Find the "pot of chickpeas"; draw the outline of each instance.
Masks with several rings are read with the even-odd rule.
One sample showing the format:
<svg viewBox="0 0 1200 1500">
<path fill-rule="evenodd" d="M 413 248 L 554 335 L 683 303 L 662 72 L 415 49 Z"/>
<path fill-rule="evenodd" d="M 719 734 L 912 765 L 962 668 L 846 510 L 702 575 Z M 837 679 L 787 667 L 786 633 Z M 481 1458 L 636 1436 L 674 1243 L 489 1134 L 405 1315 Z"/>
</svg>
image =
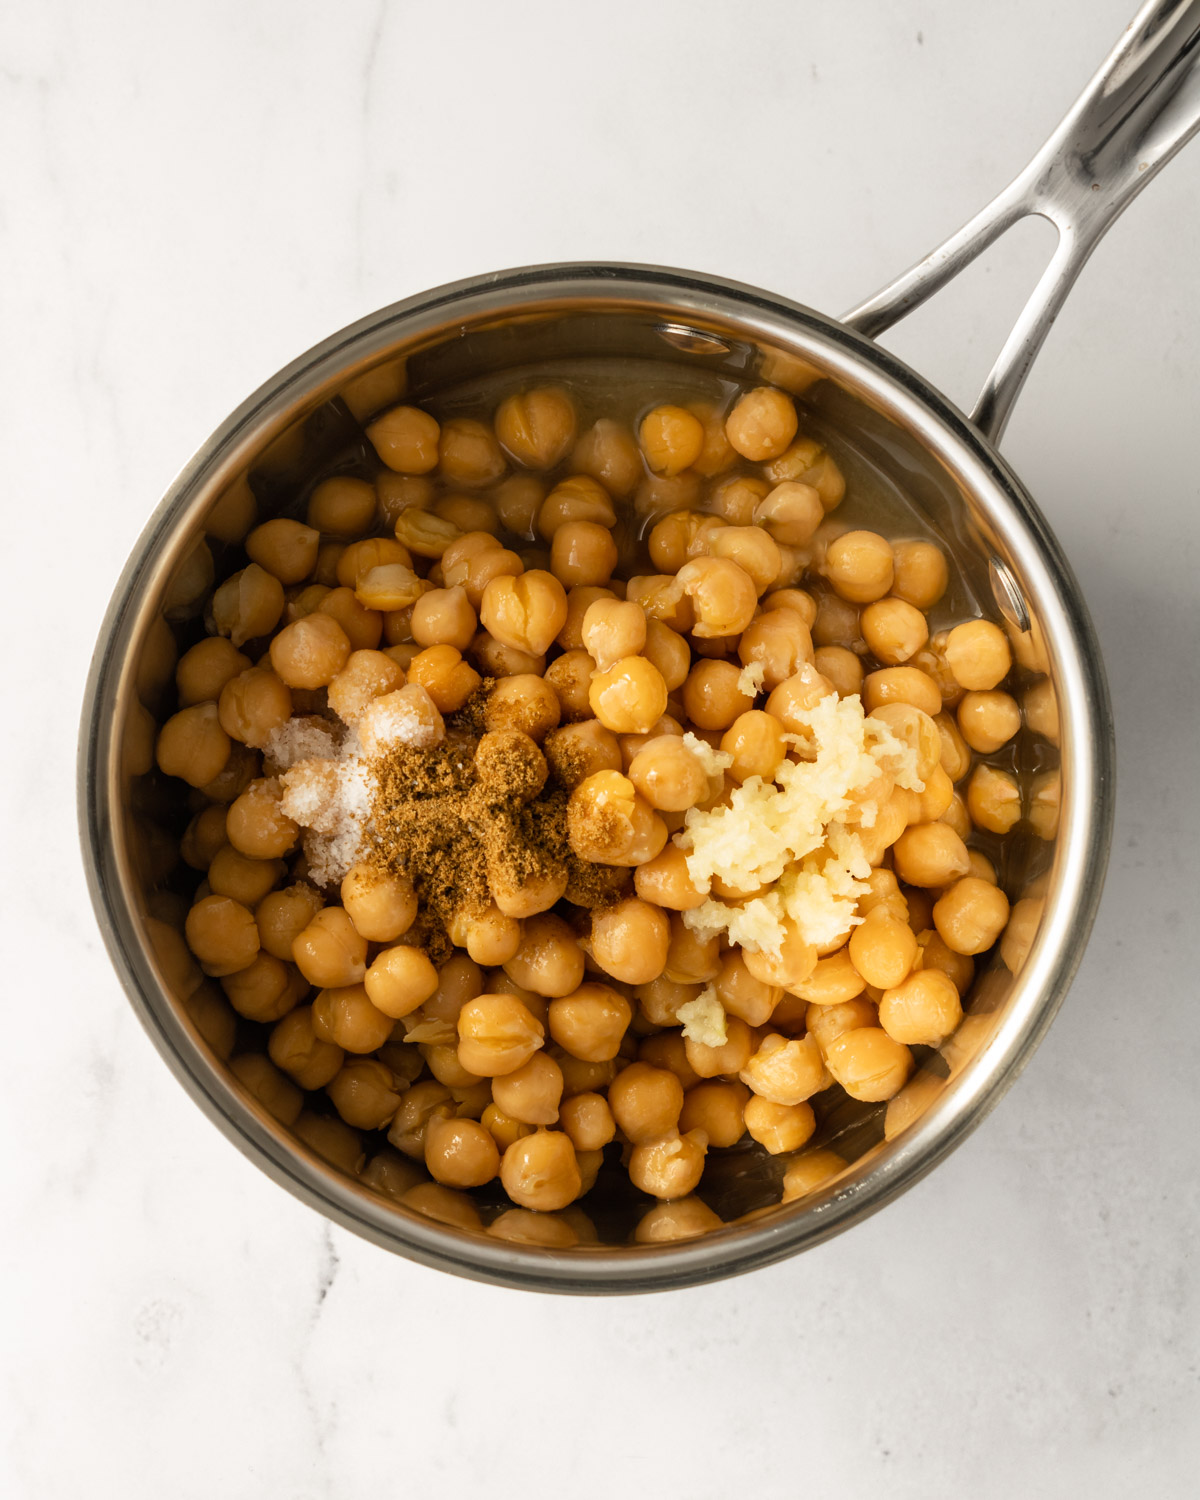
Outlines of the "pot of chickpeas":
<svg viewBox="0 0 1200 1500">
<path fill-rule="evenodd" d="M 550 1291 L 613 1293 L 681 1287 L 763 1266 L 828 1239 L 885 1205 L 935 1166 L 996 1104 L 1045 1033 L 1079 962 L 1103 884 L 1113 804 L 1112 728 L 1100 656 L 1079 588 L 1045 520 L 993 444 L 1043 332 L 1025 326 L 972 421 L 870 338 L 964 256 L 962 236 L 844 323 L 738 283 L 616 263 L 529 268 L 458 283 L 386 308 L 318 346 L 265 384 L 200 448 L 151 521 L 117 588 L 97 647 L 83 719 L 79 806 L 91 893 L 113 961 L 140 1019 L 178 1078 L 225 1135 L 281 1185 L 339 1224 L 413 1260 L 481 1280 Z M 1100 98 L 1144 15 L 1084 98 Z"/>
</svg>

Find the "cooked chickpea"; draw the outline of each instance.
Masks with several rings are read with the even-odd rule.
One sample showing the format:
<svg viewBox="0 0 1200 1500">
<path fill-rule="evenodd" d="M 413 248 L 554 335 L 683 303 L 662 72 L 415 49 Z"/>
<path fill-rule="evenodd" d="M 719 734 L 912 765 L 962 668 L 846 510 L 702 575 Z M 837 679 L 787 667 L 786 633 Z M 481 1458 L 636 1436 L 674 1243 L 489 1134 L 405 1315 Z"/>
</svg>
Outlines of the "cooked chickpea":
<svg viewBox="0 0 1200 1500">
<path fill-rule="evenodd" d="M 517 984 L 535 994 L 550 997 L 566 996 L 577 990 L 583 978 L 584 956 L 570 927 L 559 917 L 546 912 L 532 915 L 525 920 L 520 946 L 504 966 L 505 973 Z"/>
<path fill-rule="evenodd" d="M 707 890 L 701 890 L 693 881 L 687 869 L 687 855 L 673 842 L 669 842 L 657 856 L 640 864 L 635 871 L 635 892 L 640 899 L 654 905 L 677 911 L 692 910 L 707 900 Z"/>
<path fill-rule="evenodd" d="M 964 841 L 970 834 L 972 825 L 965 801 L 961 793 L 956 791 L 948 807 L 939 820 L 950 826 Z"/>
<path fill-rule="evenodd" d="M 574 789 L 590 776 L 604 770 L 620 771 L 622 761 L 620 745 L 616 737 L 593 718 L 581 723 L 569 724 L 548 734 L 543 747 L 547 761 L 560 781 L 570 789 Z"/>
<path fill-rule="evenodd" d="M 726 1040 L 724 1044 L 711 1046 L 688 1037 L 683 1038 L 686 1059 L 696 1079 L 709 1079 L 724 1076 L 736 1077 L 747 1064 L 755 1048 L 755 1036 L 750 1027 L 738 1017 L 730 1015 L 726 1017 Z"/>
<path fill-rule="evenodd" d="M 628 656 L 617 661 L 608 670 L 597 672 L 592 679 L 589 690 L 589 700 L 594 714 L 604 727 L 617 734 L 646 733 L 666 711 L 668 694 L 664 680 L 658 670 L 643 656 Z"/>
<path fill-rule="evenodd" d="M 546 665 L 545 655 L 538 655 L 515 649 L 496 640 L 485 631 L 480 631 L 472 643 L 470 653 L 479 669 L 486 675 L 496 678 L 528 673 L 539 674 L 544 672 Z"/>
<path fill-rule="evenodd" d="M 399 406 L 385 412 L 366 427 L 366 433 L 380 459 L 392 470 L 407 475 L 423 475 L 433 471 L 438 461 L 440 426 L 434 418 L 416 407 Z"/>
<path fill-rule="evenodd" d="M 979 619 L 960 624 L 949 632 L 945 646 L 946 661 L 960 686 L 971 691 L 984 691 L 996 688 L 1011 668 L 1012 658 L 1008 640 L 1003 631 L 990 621 Z"/>
<path fill-rule="evenodd" d="M 462 936 L 461 946 L 465 947 L 470 958 L 478 963 L 492 966 L 505 964 L 516 953 L 521 943 L 522 929 L 518 920 L 503 913 L 494 901 L 484 910 L 473 913 Z"/>
<path fill-rule="evenodd" d="M 551 571 L 566 588 L 601 585 L 609 579 L 618 561 L 617 547 L 609 529 L 595 522 L 581 520 L 565 522 L 556 529 L 551 544 Z"/>
<path fill-rule="evenodd" d="M 561 714 L 560 703 L 552 685 L 534 674 L 518 674 L 498 680 L 488 696 L 484 712 L 484 721 L 487 731 L 518 731 L 538 743 L 544 740 L 549 732 L 558 726 Z"/>
<path fill-rule="evenodd" d="M 741 784 L 754 775 L 768 782 L 785 758 L 787 746 L 782 728 L 777 719 L 765 711 L 750 710 L 739 715 L 722 737 L 719 748 L 734 757 L 728 769 L 731 776 Z"/>
<path fill-rule="evenodd" d="M 291 1126 L 299 1115 L 303 1105 L 303 1093 L 265 1055 L 248 1052 L 230 1060 L 230 1070 L 251 1096 L 285 1126 Z"/>
<path fill-rule="evenodd" d="M 377 497 L 374 487 L 367 481 L 346 475 L 339 475 L 325 480 L 316 486 L 309 499 L 306 516 L 308 527 L 322 535 L 342 539 L 353 539 L 363 536 L 375 523 Z"/>
<path fill-rule="evenodd" d="M 245 539 L 245 549 L 250 559 L 286 585 L 295 584 L 308 577 L 315 566 L 321 534 L 317 529 L 287 518 L 275 518 L 256 527 Z"/>
<path fill-rule="evenodd" d="M 756 526 L 740 527 L 721 524 L 705 533 L 702 539 L 706 555 L 733 561 L 750 576 L 758 593 L 765 592 L 779 576 L 783 563 L 780 547 L 767 532 Z"/>
<path fill-rule="evenodd" d="M 684 1090 L 678 1078 L 669 1070 L 653 1067 L 643 1062 L 634 1062 L 617 1074 L 609 1088 L 608 1101 L 615 1122 L 629 1140 L 636 1145 L 655 1140 L 674 1131 L 678 1125 L 684 1101 Z"/>
<path fill-rule="evenodd" d="M 1057 836 L 1061 807 L 1061 771 L 1054 770 L 1037 775 L 1031 784 L 1028 821 L 1036 836 L 1047 841 L 1052 840 Z"/>
<path fill-rule="evenodd" d="M 677 1131 L 667 1136 L 637 1145 L 633 1148 L 629 1163 L 629 1176 L 635 1187 L 660 1199 L 675 1199 L 687 1196 L 696 1189 L 703 1171 L 708 1142 L 703 1130 L 692 1130 L 681 1136 Z"/>
<path fill-rule="evenodd" d="M 811 634 L 801 615 L 791 608 L 776 607 L 757 617 L 742 633 L 737 649 L 739 659 L 744 666 L 759 662 L 763 668 L 763 685 L 768 691 L 772 691 L 812 662 L 814 653 Z"/>
<path fill-rule="evenodd" d="M 789 1164 L 784 1176 L 782 1202 L 787 1203 L 806 1196 L 834 1178 L 847 1168 L 847 1162 L 831 1150 L 813 1151 Z"/>
<path fill-rule="evenodd" d="M 580 474 L 600 483 L 610 494 L 618 498 L 625 498 L 633 492 L 644 473 L 640 452 L 632 434 L 621 423 L 602 417 L 582 434 L 571 456 L 571 467 Z"/>
<path fill-rule="evenodd" d="M 933 717 L 941 740 L 940 764 L 952 783 L 959 781 L 971 767 L 971 753 L 953 717 L 944 711 Z"/>
<path fill-rule="evenodd" d="M 280 581 L 254 562 L 221 584 L 212 596 L 211 613 L 217 633 L 230 639 L 234 647 L 240 647 L 250 640 L 264 636 L 273 630 L 284 610 L 284 589 Z"/>
<path fill-rule="evenodd" d="M 237 851 L 254 858 L 267 859 L 279 858 L 289 853 L 294 846 L 299 832 L 298 825 L 283 813 L 280 806 L 281 786 L 276 778 L 261 778 L 250 782 L 229 806 L 226 823 L 227 838 Z"/>
<path fill-rule="evenodd" d="M 864 680 L 862 696 L 864 707 L 868 713 L 892 704 L 903 704 L 919 709 L 931 718 L 941 712 L 943 701 L 937 685 L 930 676 L 916 667 L 901 666 L 881 669 L 867 674 Z"/>
<path fill-rule="evenodd" d="M 464 587 L 458 586 L 453 588 L 428 590 L 412 605 L 411 628 L 413 640 L 422 647 L 447 644 L 463 652 L 469 647 L 475 635 L 478 623 Z"/>
<path fill-rule="evenodd" d="M 230 897 L 248 908 L 254 908 L 287 872 L 282 860 L 261 860 L 247 857 L 226 843 L 214 856 L 208 868 L 208 885 L 214 895 Z"/>
<path fill-rule="evenodd" d="M 325 907 L 318 911 L 309 924 L 294 940 L 291 958 L 310 983 L 324 988 L 354 985 L 363 979 L 366 969 L 367 940 L 357 932 L 348 913 L 342 907 Z"/>
<path fill-rule="evenodd" d="M 647 616 L 637 604 L 614 599 L 600 599 L 589 604 L 583 618 L 580 635 L 582 647 L 591 656 L 600 672 L 609 672 L 622 658 L 636 657 L 647 643 Z"/>
<path fill-rule="evenodd" d="M 325 1089 L 343 1121 L 358 1130 L 384 1130 L 395 1114 L 401 1096 L 393 1074 L 385 1065 L 375 1059 L 355 1058 L 344 1064 Z"/>
<path fill-rule="evenodd" d="M 535 568 L 516 577 L 504 575 L 491 579 L 484 592 L 480 609 L 480 618 L 485 629 L 495 640 L 518 651 L 540 656 L 546 652 L 565 623 L 567 611 L 566 595 L 561 583 L 550 573 Z"/>
<path fill-rule="evenodd" d="M 330 616 L 318 611 L 283 627 L 272 640 L 269 653 L 272 667 L 278 678 L 290 688 L 313 689 L 328 686 L 346 665 L 351 649 L 350 642 L 341 626 Z"/>
<path fill-rule="evenodd" d="M 418 652 L 410 661 L 407 673 L 408 682 L 423 689 L 439 714 L 457 713 L 482 683 L 481 675 L 464 660 L 459 650 L 452 645 L 435 645 Z"/>
<path fill-rule="evenodd" d="M 846 601 L 861 605 L 880 600 L 891 590 L 894 577 L 894 558 L 891 546 L 883 537 L 871 531 L 861 530 L 844 533 L 831 542 L 826 553 L 825 574 L 837 594 Z"/>
<path fill-rule="evenodd" d="M 417 948 L 399 944 L 379 952 L 362 977 L 367 996 L 378 1010 L 395 1021 L 416 1010 L 438 990 L 438 973 L 427 956 Z"/>
<path fill-rule="evenodd" d="M 529 1125 L 549 1125 L 557 1122 L 564 1085 L 562 1070 L 552 1057 L 543 1051 L 537 1052 L 521 1067 L 508 1074 L 494 1078 L 491 1085 L 494 1102 L 510 1119 Z"/>
<path fill-rule="evenodd" d="M 755 1095 L 748 1102 L 745 1109 L 745 1126 L 749 1134 L 770 1153 L 777 1155 L 797 1150 L 806 1144 L 815 1131 L 816 1121 L 811 1107 L 806 1101 L 792 1105 L 783 1104 Z"/>
<path fill-rule="evenodd" d="M 711 1147 L 727 1148 L 736 1144 L 745 1135 L 744 1111 L 751 1092 L 739 1081 L 713 1078 L 695 1084 L 686 1091 L 678 1121 L 680 1132 L 703 1131 Z"/>
<path fill-rule="evenodd" d="M 220 804 L 205 808 L 190 821 L 181 840 L 180 852 L 185 862 L 193 869 L 206 871 L 216 854 L 226 842 L 226 808 Z"/>
<path fill-rule="evenodd" d="M 996 690 L 984 691 L 969 690 L 963 697 L 957 709 L 957 721 L 959 729 L 966 743 L 980 754 L 992 754 L 1010 741 L 1019 731 L 1021 724 L 1020 709 L 1015 699 L 1005 692 Z"/>
<path fill-rule="evenodd" d="M 897 1041 L 880 1027 L 862 1027 L 845 1032 L 829 1045 L 826 1055 L 827 1069 L 852 1098 L 866 1102 L 878 1102 L 892 1098 L 906 1082 L 914 1064 L 907 1045 Z"/>
<path fill-rule="evenodd" d="M 728 729 L 737 718 L 753 707 L 754 695 L 742 689 L 740 669 L 731 662 L 717 659 L 707 659 L 696 662 L 683 685 L 682 698 L 685 711 L 692 724 L 701 729 L 719 731 Z"/>
<path fill-rule="evenodd" d="M 337 1074 L 343 1065 L 344 1053 L 342 1048 L 318 1036 L 314 1028 L 312 1007 L 303 1006 L 288 1013 L 275 1025 L 268 1041 L 268 1053 L 272 1062 L 285 1073 L 302 1089 L 313 1090 L 325 1087 Z"/>
<path fill-rule="evenodd" d="M 399 1200 L 401 1205 L 437 1222 L 461 1229 L 480 1231 L 483 1223 L 472 1200 L 460 1191 L 430 1182 L 423 1182 L 404 1193 Z"/>
<path fill-rule="evenodd" d="M 924 968 L 912 974 L 897 987 L 885 991 L 879 1003 L 879 1024 L 895 1041 L 910 1045 L 937 1046 L 956 1029 L 963 1015 L 958 990 L 950 977 L 934 968 Z"/>
<path fill-rule="evenodd" d="M 593 1151 L 602 1149 L 615 1135 L 616 1125 L 607 1100 L 603 1095 L 591 1091 L 576 1094 L 564 1100 L 559 1107 L 559 1125 L 568 1136 L 578 1151 Z"/>
<path fill-rule="evenodd" d="M 492 1102 L 483 1111 L 480 1122 L 488 1131 L 502 1154 L 513 1142 L 533 1132 L 534 1126 L 523 1123 L 507 1115 Z"/>
<path fill-rule="evenodd" d="M 646 630 L 645 643 L 639 650 L 660 672 L 669 693 L 674 692 L 686 679 L 691 663 L 691 655 L 687 642 L 675 631 L 655 619 L 646 619 Z"/>
<path fill-rule="evenodd" d="M 647 983 L 662 973 L 666 965 L 671 939 L 671 926 L 665 912 L 633 896 L 593 912 L 591 937 L 592 957 L 604 972 L 621 982 L 635 985 Z"/>
<path fill-rule="evenodd" d="M 998 834 L 1007 834 L 1022 816 L 1020 788 L 1014 776 L 1002 770 L 981 764 L 975 768 L 967 787 L 966 802 L 972 823 L 978 828 Z"/>
<path fill-rule="evenodd" d="M 504 449 L 515 462 L 525 468 L 543 471 L 553 469 L 570 450 L 576 436 L 576 412 L 571 398 L 561 387 L 545 386 L 512 395 L 504 400 L 496 411 L 494 422 L 497 438 Z"/>
<path fill-rule="evenodd" d="M 451 484 L 472 488 L 482 487 L 496 482 L 503 476 L 506 467 L 503 454 L 492 430 L 481 422 L 470 418 L 453 418 L 442 424 L 438 442 L 438 471 L 442 478 Z"/>
<path fill-rule="evenodd" d="M 596 983 L 581 984 L 570 993 L 553 1000 L 549 1006 L 548 1025 L 553 1040 L 571 1055 L 584 1062 L 604 1062 L 615 1058 L 632 1017 L 631 1005 L 624 997 L 607 985 Z"/>
<path fill-rule="evenodd" d="M 480 1077 L 495 1077 L 514 1072 L 525 1064 L 543 1044 L 544 1027 L 516 996 L 492 993 L 479 995 L 467 1001 L 460 1010 L 457 1021 L 459 1039 L 458 1054 L 462 1064 Z"/>
<path fill-rule="evenodd" d="M 755 509 L 769 492 L 771 486 L 759 479 L 740 475 L 722 480 L 711 490 L 708 501 L 709 508 L 729 524 L 736 526 L 745 526 L 753 524 Z"/>
<path fill-rule="evenodd" d="M 1026 723 L 1030 731 L 1043 736 L 1052 744 L 1058 746 L 1060 738 L 1060 728 L 1056 693 L 1049 678 L 1044 678 L 1028 687 L 1023 696 L 1023 704 Z"/>
<path fill-rule="evenodd" d="M 302 884 L 295 884 L 285 889 L 271 892 L 262 898 L 255 911 L 255 919 L 263 949 L 282 960 L 291 961 L 293 944 L 296 938 L 309 924 L 324 904 L 322 896 L 313 887 Z"/>
<path fill-rule="evenodd" d="M 765 983 L 784 987 L 790 990 L 802 983 L 811 975 L 818 959 L 817 948 L 805 939 L 797 926 L 789 919 L 783 923 L 784 935 L 778 953 L 757 952 L 745 948 L 743 955 L 747 968 L 752 975 Z"/>
<path fill-rule="evenodd" d="M 254 748 L 263 749 L 272 735 L 287 722 L 293 711 L 292 693 L 272 670 L 260 667 L 252 667 L 228 681 L 222 688 L 218 705 L 218 717 L 222 728 L 231 738 Z"/>
<path fill-rule="evenodd" d="M 253 914 L 240 902 L 226 896 L 207 895 L 194 904 L 188 913 L 185 928 L 187 945 L 207 974 L 216 978 L 235 973 L 251 964 L 259 951 L 260 940 Z"/>
<path fill-rule="evenodd" d="M 639 443 L 647 464 L 655 473 L 671 477 L 688 468 L 700 457 L 705 445 L 705 429 L 700 420 L 685 408 L 664 404 L 653 409 L 643 418 L 639 428 Z"/>
<path fill-rule="evenodd" d="M 349 983 L 323 988 L 312 1004 L 313 1027 L 317 1036 L 355 1054 L 368 1054 L 376 1051 L 388 1041 L 394 1021 L 372 1004 L 362 983 Z"/>
<path fill-rule="evenodd" d="M 785 392 L 769 387 L 759 387 L 741 395 L 727 418 L 725 430 L 728 441 L 739 455 L 753 462 L 762 462 L 780 457 L 796 435 L 798 420 L 794 404 Z"/>
<path fill-rule="evenodd" d="M 634 757 L 629 768 L 629 780 L 652 808 L 670 811 L 683 811 L 698 804 L 707 795 L 709 782 L 708 775 L 696 754 L 686 746 L 679 736 L 663 735 L 648 741 Z"/>
<path fill-rule="evenodd" d="M 940 897 L 933 909 L 934 922 L 938 934 L 949 948 L 958 954 L 973 955 L 984 952 L 995 943 L 1008 921 L 1009 903 L 1003 891 L 978 877 L 967 876 L 958 881 Z"/>
<path fill-rule="evenodd" d="M 250 660 L 227 639 L 220 635 L 204 638 L 182 655 L 174 671 L 180 707 L 184 708 L 218 699 L 226 683 L 251 666 Z"/>
<path fill-rule="evenodd" d="M 668 1243 L 694 1238 L 723 1227 L 723 1220 L 699 1198 L 687 1197 L 672 1201 L 660 1201 L 639 1221 L 634 1234 L 635 1243 L 642 1244 Z"/>
<path fill-rule="evenodd" d="M 896 871 L 907 884 L 926 888 L 947 886 L 967 873 L 969 862 L 968 852 L 961 838 L 947 823 L 938 821 L 915 825 L 903 832 L 892 847 Z"/>
<path fill-rule="evenodd" d="M 373 649 L 379 646 L 384 630 L 384 616 L 376 610 L 369 609 L 359 602 L 351 588 L 341 586 L 331 589 L 319 602 L 314 612 L 331 617 L 342 629 L 353 650 Z"/>
<path fill-rule="evenodd" d="M 839 1003 L 820 1005 L 810 1002 L 805 1017 L 807 1033 L 814 1037 L 824 1056 L 832 1042 L 847 1031 L 863 1027 L 879 1025 L 876 1005 L 867 998 L 859 996 Z"/>
<path fill-rule="evenodd" d="M 562 1132 L 539 1129 L 533 1134 L 516 1141 L 505 1151 L 500 1168 L 501 1182 L 510 1199 L 523 1208 L 553 1212 L 565 1208 L 579 1196 L 583 1185 L 575 1149 L 569 1137 Z"/>
<path fill-rule="evenodd" d="M 917 953 L 917 939 L 905 921 L 898 919 L 884 907 L 880 906 L 869 912 L 861 923 L 853 929 L 849 942 L 849 955 L 854 968 L 868 984 L 880 989 L 892 988 L 901 983 L 911 970 Z"/>
<path fill-rule="evenodd" d="M 691 601 L 695 614 L 694 635 L 700 639 L 738 635 L 751 623 L 757 603 L 758 592 L 751 576 L 736 563 L 726 558 L 700 557 L 686 563 L 676 575 L 676 584 Z"/>
<path fill-rule="evenodd" d="M 762 526 L 776 542 L 793 547 L 803 547 L 810 541 L 824 518 L 824 510 L 819 492 L 812 485 L 785 480 L 773 488 L 756 504 L 753 513 L 753 523 Z"/>
<path fill-rule="evenodd" d="M 353 650 L 342 669 L 333 679 L 328 688 L 328 704 L 346 724 L 354 725 L 374 699 L 399 689 L 405 682 L 405 673 L 393 659 L 384 653 L 373 649 Z"/>
<path fill-rule="evenodd" d="M 839 597 L 836 593 L 823 592 L 818 595 L 816 615 L 811 626 L 812 639 L 817 647 L 838 646 L 844 649 L 853 649 L 861 640 L 859 625 L 860 611 L 857 606 Z"/>
<path fill-rule="evenodd" d="M 803 1102 L 828 1085 L 828 1078 L 820 1049 L 813 1037 L 791 1039 L 775 1034 L 768 1034 L 739 1072 L 739 1078 L 758 1096 L 778 1104 L 793 1105 Z"/>
<path fill-rule="evenodd" d="M 670 979 L 679 983 L 705 983 L 716 978 L 720 969 L 720 941 L 716 935 L 705 938 L 690 930 L 684 923 L 678 913 L 672 913 L 669 923 L 669 942 L 663 972 Z"/>
<path fill-rule="evenodd" d="M 816 670 L 829 681 L 840 698 L 861 693 L 864 679 L 864 669 L 860 660 L 852 651 L 840 646 L 817 647 L 813 656 L 813 664 Z"/>
<path fill-rule="evenodd" d="M 935 543 L 919 540 L 893 542 L 894 568 L 893 594 L 919 611 L 928 611 L 941 599 L 948 585 L 948 570 L 945 555 Z"/>
<path fill-rule="evenodd" d="M 898 598 L 886 597 L 869 604 L 861 611 L 860 626 L 863 637 L 872 654 L 887 666 L 898 666 L 909 660 L 928 640 L 928 627 L 925 617 L 920 610 Z"/>
<path fill-rule="evenodd" d="M 593 717 L 589 697 L 590 684 L 595 664 L 587 652 L 580 648 L 566 651 L 548 666 L 542 679 L 553 692 L 561 719 L 571 723 L 587 720 L 598 723 Z"/>
<path fill-rule="evenodd" d="M 424 1162 L 434 1180 L 446 1186 L 458 1188 L 478 1187 L 492 1180 L 500 1170 L 500 1154 L 490 1133 L 482 1124 L 473 1120 L 456 1117 L 448 1118 L 435 1113 L 429 1119 L 424 1132 Z"/>
<path fill-rule="evenodd" d="M 184 708 L 167 720 L 158 735 L 155 751 L 158 767 L 165 775 L 179 778 L 200 789 L 214 780 L 224 769 L 230 757 L 232 742 L 220 723 L 217 703 L 209 701 Z"/>
<path fill-rule="evenodd" d="M 616 525 L 616 514 L 608 491 L 597 481 L 582 475 L 573 475 L 559 482 L 547 496 L 539 510 L 536 521 L 536 529 L 546 542 L 551 542 L 558 528 L 567 523 L 585 521 L 611 529 Z"/>
</svg>

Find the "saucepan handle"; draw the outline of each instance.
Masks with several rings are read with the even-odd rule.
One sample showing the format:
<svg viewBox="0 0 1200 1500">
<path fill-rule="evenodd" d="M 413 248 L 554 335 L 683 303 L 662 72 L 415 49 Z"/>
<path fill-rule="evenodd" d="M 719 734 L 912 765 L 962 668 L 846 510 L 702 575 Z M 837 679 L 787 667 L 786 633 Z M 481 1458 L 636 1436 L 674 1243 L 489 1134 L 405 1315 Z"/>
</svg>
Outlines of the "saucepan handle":
<svg viewBox="0 0 1200 1500">
<path fill-rule="evenodd" d="M 843 321 L 867 336 L 877 336 L 942 287 L 1020 218 L 1039 214 L 1055 225 L 1059 236 L 1056 249 L 992 368 L 970 417 L 991 441 L 998 442 L 1032 363 L 1072 284 L 1101 236 L 1142 188 L 1200 128 L 1200 0 L 1148 0 L 1074 106 L 1026 168 L 992 202 L 931 254 L 847 315 Z"/>
</svg>

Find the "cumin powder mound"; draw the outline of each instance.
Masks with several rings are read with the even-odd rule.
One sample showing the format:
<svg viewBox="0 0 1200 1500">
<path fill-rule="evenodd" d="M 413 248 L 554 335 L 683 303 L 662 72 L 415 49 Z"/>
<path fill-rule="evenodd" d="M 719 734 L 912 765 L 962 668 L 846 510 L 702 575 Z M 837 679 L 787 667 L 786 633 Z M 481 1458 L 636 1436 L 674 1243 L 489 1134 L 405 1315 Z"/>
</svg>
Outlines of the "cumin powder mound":
<svg viewBox="0 0 1200 1500">
<path fill-rule="evenodd" d="M 437 963 L 449 957 L 451 931 L 491 904 L 493 887 L 513 892 L 530 884 L 560 886 L 568 902 L 590 908 L 609 904 L 629 888 L 630 871 L 580 861 L 568 845 L 566 812 L 569 792 L 530 737 L 508 729 L 478 736 L 482 715 L 462 712 L 449 723 L 447 741 L 435 747 L 421 748 L 396 743 L 368 763 L 375 787 L 362 857 L 382 871 L 405 875 L 412 882 L 426 920 L 416 939 Z"/>
</svg>

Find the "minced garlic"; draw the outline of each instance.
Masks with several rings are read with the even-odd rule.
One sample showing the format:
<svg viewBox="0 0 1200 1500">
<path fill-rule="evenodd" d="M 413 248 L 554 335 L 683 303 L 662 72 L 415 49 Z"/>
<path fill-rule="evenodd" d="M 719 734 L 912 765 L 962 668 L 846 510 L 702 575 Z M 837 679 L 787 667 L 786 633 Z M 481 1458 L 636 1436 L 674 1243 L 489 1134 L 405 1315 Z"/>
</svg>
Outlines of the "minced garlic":
<svg viewBox="0 0 1200 1500">
<path fill-rule="evenodd" d="M 866 717 L 857 694 L 841 699 L 831 694 L 799 717 L 811 735 L 796 736 L 800 752 L 813 758 L 782 762 L 770 783 L 752 776 L 732 792 L 729 807 L 689 811 L 680 841 L 692 882 L 705 889 L 714 877 L 741 890 L 771 889 L 737 907 L 712 898 L 682 916 L 686 925 L 704 939 L 725 931 L 732 941 L 748 949 L 779 955 L 789 921 L 805 941 L 822 948 L 845 936 L 858 920 L 854 910 L 871 871 L 860 840 L 844 818 L 852 810 L 868 828 L 874 821 L 874 807 L 854 808 L 852 793 L 869 786 L 885 772 L 900 786 L 920 791 L 916 754 L 881 721 Z"/>
<path fill-rule="evenodd" d="M 713 988 L 710 984 L 694 999 L 678 1007 L 677 1017 L 683 1027 L 683 1037 L 698 1044 L 713 1047 L 725 1046 L 727 1039 L 726 1013 Z"/>
<path fill-rule="evenodd" d="M 743 666 L 737 679 L 737 688 L 739 692 L 754 698 L 762 691 L 766 669 L 765 662 L 758 660 L 752 660 Z"/>
</svg>

